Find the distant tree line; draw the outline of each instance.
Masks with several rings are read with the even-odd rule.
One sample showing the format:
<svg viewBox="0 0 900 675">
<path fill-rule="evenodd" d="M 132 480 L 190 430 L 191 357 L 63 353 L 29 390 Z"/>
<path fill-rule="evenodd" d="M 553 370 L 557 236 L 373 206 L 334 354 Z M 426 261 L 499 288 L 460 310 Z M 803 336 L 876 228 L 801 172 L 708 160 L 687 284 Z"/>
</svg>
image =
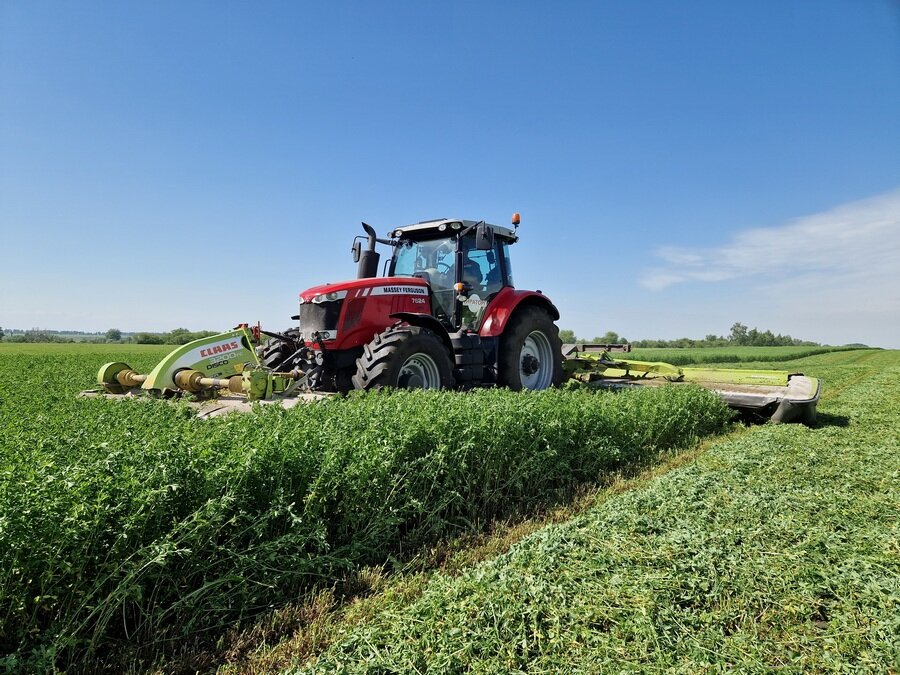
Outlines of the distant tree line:
<svg viewBox="0 0 900 675">
<path fill-rule="evenodd" d="M 624 337 L 620 336 L 614 331 L 609 331 L 604 335 L 592 338 L 593 339 L 580 338 L 575 335 L 574 331 L 562 328 L 559 332 L 560 341 L 564 344 L 625 344 L 628 342 Z"/>
<path fill-rule="evenodd" d="M 770 330 L 760 331 L 755 327 L 751 329 L 739 322 L 732 325 L 729 336 L 718 336 L 710 333 L 702 339 L 682 338 L 671 340 L 659 340 L 649 339 L 632 341 L 631 345 L 636 348 L 688 348 L 734 346 L 818 346 L 819 343 L 797 339 L 789 335 L 775 334 Z M 560 339 L 564 343 L 624 344 L 628 341 L 614 331 L 609 331 L 604 335 L 590 339 L 578 338 L 572 330 L 560 330 Z"/>
<path fill-rule="evenodd" d="M 0 341 L 10 343 L 99 343 L 122 344 L 163 344 L 178 345 L 187 343 L 200 338 L 216 334 L 216 331 L 190 331 L 185 328 L 177 328 L 168 332 L 141 332 L 130 334 L 125 334 L 117 328 L 111 328 L 104 334 L 75 331 L 55 331 L 39 329 L 17 330 L 4 329 L 0 326 Z M 74 339 L 71 335 L 76 335 L 80 339 Z"/>
<path fill-rule="evenodd" d="M 0 326 L 0 341 L 16 343 L 33 343 L 42 342 L 65 343 L 81 342 L 133 344 L 179 345 L 216 334 L 216 331 L 190 331 L 184 328 L 177 328 L 168 332 L 141 332 L 126 334 L 114 327 L 102 334 L 73 331 L 67 332 L 36 329 L 21 331 L 4 330 Z M 630 343 L 636 348 L 683 348 L 736 346 L 819 346 L 819 343 L 797 339 L 789 335 L 775 334 L 770 330 L 760 331 L 755 327 L 751 329 L 739 322 L 735 322 L 728 336 L 707 335 L 704 339 L 681 338 L 673 340 L 637 340 Z M 603 335 L 589 339 L 577 337 L 573 330 L 563 329 L 558 332 L 563 344 L 585 343 L 602 344 L 627 344 L 628 340 L 614 331 L 608 331 Z M 74 340 L 70 335 L 85 335 L 84 339 Z"/>
<path fill-rule="evenodd" d="M 5 328 L 0 327 L 0 338 L 27 334 L 49 336 L 48 339 L 52 339 L 54 335 L 59 338 L 72 338 L 89 339 L 99 337 L 104 334 L 99 331 L 58 330 L 39 328 L 22 329 L 18 328 Z"/>
<path fill-rule="evenodd" d="M 72 338 L 57 333 L 38 330 L 31 330 L 14 332 L 9 330 L 5 331 L 0 327 L 0 341 L 7 343 L 72 343 L 76 341 Z"/>
<path fill-rule="evenodd" d="M 217 331 L 190 331 L 184 328 L 177 328 L 171 331 L 163 333 L 139 332 L 132 335 L 128 341 L 139 344 L 163 344 L 178 345 L 185 344 L 194 340 L 217 334 Z"/>
</svg>

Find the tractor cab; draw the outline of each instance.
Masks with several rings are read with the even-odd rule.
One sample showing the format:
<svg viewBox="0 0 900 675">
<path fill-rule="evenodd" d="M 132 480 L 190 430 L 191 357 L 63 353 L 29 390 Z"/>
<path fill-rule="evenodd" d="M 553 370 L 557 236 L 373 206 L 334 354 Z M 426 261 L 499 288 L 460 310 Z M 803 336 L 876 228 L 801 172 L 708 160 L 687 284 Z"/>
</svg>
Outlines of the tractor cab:
<svg viewBox="0 0 900 675">
<path fill-rule="evenodd" d="M 440 219 L 399 228 L 390 233 L 393 249 L 388 268 L 388 277 L 414 277 L 424 280 L 431 290 L 433 315 L 450 330 L 478 328 L 489 303 L 504 288 L 513 286 L 509 252 L 509 245 L 518 239 L 515 230 L 475 221 Z"/>
</svg>

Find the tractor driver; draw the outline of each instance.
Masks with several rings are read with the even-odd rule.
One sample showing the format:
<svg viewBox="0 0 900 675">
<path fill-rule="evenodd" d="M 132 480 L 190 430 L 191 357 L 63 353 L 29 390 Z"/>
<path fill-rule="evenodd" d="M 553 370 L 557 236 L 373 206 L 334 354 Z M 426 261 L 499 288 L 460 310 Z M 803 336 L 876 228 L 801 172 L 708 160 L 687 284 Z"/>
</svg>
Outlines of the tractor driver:
<svg viewBox="0 0 900 675">
<path fill-rule="evenodd" d="M 477 261 L 472 258 L 472 254 L 478 252 L 474 251 L 466 251 L 464 258 L 463 272 L 462 276 L 463 282 L 469 285 L 471 291 L 478 292 L 483 291 L 483 283 L 484 279 L 481 267 Z"/>
</svg>

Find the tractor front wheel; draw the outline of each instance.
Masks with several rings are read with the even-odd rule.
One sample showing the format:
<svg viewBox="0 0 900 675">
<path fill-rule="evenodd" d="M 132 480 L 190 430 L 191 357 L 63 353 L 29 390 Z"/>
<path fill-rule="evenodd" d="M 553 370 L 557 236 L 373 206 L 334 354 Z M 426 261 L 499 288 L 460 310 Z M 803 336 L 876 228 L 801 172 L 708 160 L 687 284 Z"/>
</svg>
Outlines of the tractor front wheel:
<svg viewBox="0 0 900 675">
<path fill-rule="evenodd" d="M 413 326 L 398 326 L 377 334 L 371 343 L 365 345 L 363 355 L 357 359 L 357 371 L 352 379 L 354 388 L 365 390 L 387 387 L 409 389 L 444 389 L 453 387 L 452 363 L 447 349 L 439 337 L 429 330 Z"/>
<path fill-rule="evenodd" d="M 498 384 L 513 390 L 540 390 L 560 386 L 563 377 L 562 358 L 562 348 L 557 327 L 548 313 L 537 307 L 524 307 L 516 312 L 501 337 L 498 364 Z"/>
</svg>

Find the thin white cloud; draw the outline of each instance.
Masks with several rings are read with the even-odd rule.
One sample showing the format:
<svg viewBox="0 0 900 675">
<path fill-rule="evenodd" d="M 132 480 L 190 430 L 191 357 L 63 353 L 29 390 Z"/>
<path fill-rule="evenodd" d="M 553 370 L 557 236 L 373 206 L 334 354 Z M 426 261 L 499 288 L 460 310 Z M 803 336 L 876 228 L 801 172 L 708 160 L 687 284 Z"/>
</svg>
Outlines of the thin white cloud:
<svg viewBox="0 0 900 675">
<path fill-rule="evenodd" d="M 719 247 L 700 249 L 661 247 L 655 252 L 664 264 L 645 271 L 640 280 L 645 288 L 659 290 L 684 282 L 711 282 L 742 279 L 768 290 L 791 288 L 808 293 L 825 292 L 843 298 L 856 298 L 857 302 L 884 311 L 900 308 L 900 189 L 863 200 L 845 204 L 824 212 L 800 218 L 779 226 L 746 230 L 734 236 L 731 242 Z"/>
</svg>

